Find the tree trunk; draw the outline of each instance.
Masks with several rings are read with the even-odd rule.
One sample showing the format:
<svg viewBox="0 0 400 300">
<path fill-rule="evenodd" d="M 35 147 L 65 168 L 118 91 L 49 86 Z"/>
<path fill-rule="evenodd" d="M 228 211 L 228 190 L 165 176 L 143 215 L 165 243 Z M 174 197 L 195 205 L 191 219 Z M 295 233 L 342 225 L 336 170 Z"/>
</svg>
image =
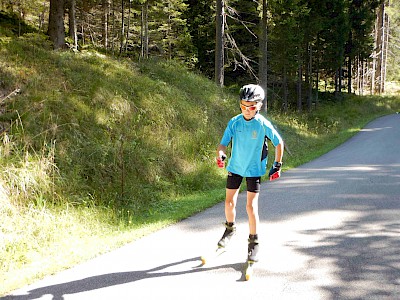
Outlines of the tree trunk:
<svg viewBox="0 0 400 300">
<path fill-rule="evenodd" d="M 116 25 L 115 8 L 115 2 L 113 1 L 111 1 L 111 10 L 112 24 L 111 41 L 111 51 L 114 55 L 115 47 Z"/>
<path fill-rule="evenodd" d="M 307 81 L 308 87 L 307 104 L 308 112 L 311 112 L 312 108 L 312 89 L 313 85 L 312 68 L 312 62 L 313 58 L 312 54 L 313 54 L 312 50 L 312 46 L 310 43 L 308 47 L 307 47 L 309 52 L 309 56 L 307 72 Z"/>
<path fill-rule="evenodd" d="M 142 9 L 141 28 L 141 57 L 147 59 L 149 54 L 148 50 L 149 46 L 149 42 L 148 23 L 148 1 L 147 1 L 142 5 Z"/>
<path fill-rule="evenodd" d="M 297 110 L 300 114 L 302 111 L 302 79 L 303 75 L 302 64 L 301 60 L 297 63 L 299 63 L 298 68 L 298 72 L 297 89 Z"/>
<path fill-rule="evenodd" d="M 128 47 L 129 35 L 131 24 L 131 17 L 132 5 L 132 1 L 129 1 L 128 18 L 128 20 L 125 41 L 125 52 L 127 52 L 128 51 Z"/>
<path fill-rule="evenodd" d="M 216 37 L 215 60 L 215 80 L 216 84 L 222 87 L 224 84 L 224 31 L 225 21 L 224 4 L 224 0 L 216 0 Z"/>
<path fill-rule="evenodd" d="M 110 4 L 110 0 L 103 0 L 102 4 L 103 6 L 103 12 L 102 19 L 103 27 L 103 31 L 102 35 L 103 35 L 102 39 L 104 48 L 107 50 L 108 46 L 108 26 L 109 22 Z"/>
<path fill-rule="evenodd" d="M 351 94 L 352 92 L 352 60 L 350 56 L 349 55 L 347 64 L 348 74 L 347 78 L 348 80 L 348 94 Z"/>
<path fill-rule="evenodd" d="M 172 3 L 168 2 L 168 18 L 167 25 L 168 23 L 166 37 L 167 37 L 168 49 L 168 57 L 171 61 L 172 57 L 172 44 L 171 40 L 172 32 L 172 23 L 171 18 L 172 20 L 171 9 L 171 4 Z"/>
<path fill-rule="evenodd" d="M 267 111 L 268 107 L 268 101 L 267 103 L 268 95 L 268 72 L 267 65 L 268 67 L 267 54 L 268 47 L 267 18 L 267 0 L 262 0 L 262 12 L 260 42 L 260 65 L 259 70 L 260 86 L 264 89 L 265 93 L 265 98 L 263 102 L 264 110 Z"/>
<path fill-rule="evenodd" d="M 342 92 L 343 82 L 342 84 L 343 72 L 343 66 L 341 61 L 340 63 L 338 75 L 339 76 L 338 81 L 338 91 L 340 95 Z"/>
<path fill-rule="evenodd" d="M 359 56 L 357 58 L 357 87 L 358 95 L 361 95 L 361 83 L 362 69 L 361 60 Z"/>
<path fill-rule="evenodd" d="M 384 44 L 383 40 L 384 32 L 384 24 L 385 4 L 386 3 L 382 2 L 377 11 L 377 16 L 375 30 L 375 42 L 374 65 L 374 73 L 372 93 L 376 94 L 380 94 L 382 91 L 382 68 L 383 62 Z"/>
<path fill-rule="evenodd" d="M 342 84 L 342 65 L 341 62 L 339 68 L 336 69 L 335 76 L 335 97 L 336 99 L 340 99 L 341 98 Z"/>
<path fill-rule="evenodd" d="M 74 0 L 68 0 L 68 6 L 69 26 L 69 36 L 72 38 L 73 42 L 73 49 L 76 50 L 78 49 L 77 38 L 77 34 L 76 15 L 76 1 Z"/>
<path fill-rule="evenodd" d="M 50 0 L 49 22 L 48 33 L 50 40 L 53 44 L 54 49 L 65 48 L 65 40 L 64 17 L 64 0 Z"/>
<path fill-rule="evenodd" d="M 319 89 L 320 71 L 320 67 L 321 51 L 320 38 L 319 34 L 317 34 L 316 51 L 316 56 L 315 54 L 316 62 L 316 68 L 315 91 L 315 109 L 318 105 L 319 95 Z"/>
<path fill-rule="evenodd" d="M 319 59 L 317 59 L 316 73 L 315 86 L 315 108 L 319 107 L 318 106 L 319 96 L 319 73 L 320 75 L 319 68 Z"/>
<path fill-rule="evenodd" d="M 389 17 L 386 11 L 385 7 L 391 6 L 390 5 L 390 0 L 386 0 L 384 3 L 384 19 L 383 26 L 384 26 L 383 30 L 383 34 L 382 38 L 383 42 L 382 53 L 382 61 L 381 68 L 382 66 L 381 77 L 382 77 L 381 82 L 381 92 L 384 93 L 385 91 L 386 72 L 387 66 L 388 51 L 389 43 L 389 32 L 390 26 L 389 21 Z"/>
<path fill-rule="evenodd" d="M 124 46 L 125 31 L 125 11 L 124 0 L 121 0 L 121 9 L 122 13 L 121 20 L 121 31 L 120 44 L 120 48 L 119 53 L 122 54 Z"/>
<path fill-rule="evenodd" d="M 359 65 L 360 63 L 360 70 L 361 68 L 360 75 L 360 94 L 361 96 L 364 95 L 364 89 L 366 85 L 366 78 L 365 80 L 366 74 L 366 64 L 361 58 Z M 374 74 L 372 74 L 371 79 L 374 80 Z M 372 95 L 372 90 L 371 93 Z"/>
<path fill-rule="evenodd" d="M 288 110 L 288 88 L 287 79 L 286 66 L 284 66 L 283 71 L 283 109 L 286 113 Z"/>
</svg>

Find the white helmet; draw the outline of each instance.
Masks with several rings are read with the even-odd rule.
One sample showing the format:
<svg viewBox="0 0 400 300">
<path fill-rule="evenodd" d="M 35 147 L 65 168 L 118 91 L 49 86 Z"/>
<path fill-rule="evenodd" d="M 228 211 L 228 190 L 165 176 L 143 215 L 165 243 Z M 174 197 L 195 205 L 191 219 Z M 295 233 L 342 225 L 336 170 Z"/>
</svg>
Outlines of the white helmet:
<svg viewBox="0 0 400 300">
<path fill-rule="evenodd" d="M 242 100 L 252 102 L 259 102 L 263 101 L 265 97 L 265 93 L 262 87 L 258 85 L 253 84 L 249 84 L 242 87 L 239 94 L 240 96 L 240 100 Z"/>
</svg>

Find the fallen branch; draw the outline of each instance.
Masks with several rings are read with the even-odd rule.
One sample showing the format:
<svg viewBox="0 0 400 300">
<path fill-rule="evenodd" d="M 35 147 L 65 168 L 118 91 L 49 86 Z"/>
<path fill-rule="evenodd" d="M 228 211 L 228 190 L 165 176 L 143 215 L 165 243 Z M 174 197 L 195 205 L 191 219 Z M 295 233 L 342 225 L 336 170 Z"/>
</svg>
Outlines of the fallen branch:
<svg viewBox="0 0 400 300">
<path fill-rule="evenodd" d="M 2 103 L 9 98 L 10 98 L 15 95 L 19 93 L 20 93 L 20 89 L 18 88 L 16 89 L 12 92 L 6 96 L 4 98 L 0 99 L 0 104 Z"/>
</svg>

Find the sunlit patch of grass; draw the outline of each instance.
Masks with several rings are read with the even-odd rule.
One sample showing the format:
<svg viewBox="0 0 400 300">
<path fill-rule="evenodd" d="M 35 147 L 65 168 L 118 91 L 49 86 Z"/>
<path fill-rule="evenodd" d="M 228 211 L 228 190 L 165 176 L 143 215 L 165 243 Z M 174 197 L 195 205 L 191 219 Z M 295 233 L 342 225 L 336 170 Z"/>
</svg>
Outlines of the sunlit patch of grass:
<svg viewBox="0 0 400 300">
<path fill-rule="evenodd" d="M 400 82 L 396 82 L 392 81 L 393 82 L 385 82 L 385 94 L 388 95 L 392 95 L 396 96 L 400 95 Z"/>
<path fill-rule="evenodd" d="M 45 207 L 39 208 L 33 205 L 28 207 L 11 208 L 7 211 L 2 210 L 1 214 L 2 218 L 1 229 L 2 234 L 0 251 L 2 256 L 0 294 L 17 287 L 43 275 L 51 273 L 115 248 L 132 239 L 131 233 L 121 231 L 116 237 L 115 233 L 119 231 L 117 226 L 108 225 L 112 212 L 102 211 L 94 208 L 78 209 L 72 207 L 64 208 Z"/>
</svg>

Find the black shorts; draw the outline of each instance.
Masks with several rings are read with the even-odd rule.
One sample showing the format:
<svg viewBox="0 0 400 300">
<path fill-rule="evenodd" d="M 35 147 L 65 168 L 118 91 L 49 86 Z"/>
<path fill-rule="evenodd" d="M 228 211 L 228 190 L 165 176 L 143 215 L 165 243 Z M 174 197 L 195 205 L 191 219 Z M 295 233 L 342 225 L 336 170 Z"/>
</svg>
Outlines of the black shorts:
<svg viewBox="0 0 400 300">
<path fill-rule="evenodd" d="M 227 189 L 238 189 L 242 183 L 243 177 L 239 175 L 229 172 L 228 173 L 228 174 L 226 186 Z M 246 177 L 247 191 L 250 192 L 259 193 L 260 191 L 260 187 L 261 177 Z"/>
</svg>

